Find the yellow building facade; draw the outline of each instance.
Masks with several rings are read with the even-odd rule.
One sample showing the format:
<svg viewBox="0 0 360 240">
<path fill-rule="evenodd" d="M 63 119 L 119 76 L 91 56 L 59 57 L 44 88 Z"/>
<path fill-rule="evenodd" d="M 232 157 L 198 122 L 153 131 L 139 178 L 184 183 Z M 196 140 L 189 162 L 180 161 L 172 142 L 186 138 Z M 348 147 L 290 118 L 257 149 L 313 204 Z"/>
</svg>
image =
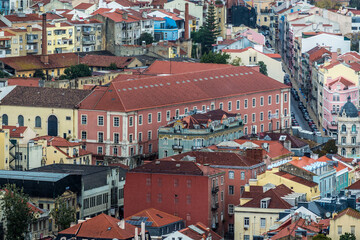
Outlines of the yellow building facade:
<svg viewBox="0 0 360 240">
<path fill-rule="evenodd" d="M 360 222 L 360 212 L 350 208 L 348 208 L 344 210 L 335 215 L 331 220 L 330 218 L 330 224 L 329 237 L 333 240 L 339 240 L 341 235 L 345 234 L 346 233 L 352 233 L 355 235 L 356 239 L 360 239 L 360 228 L 359 230 Z"/>
<path fill-rule="evenodd" d="M 8 129 L 0 129 L 0 169 L 3 170 L 9 170 L 9 158 L 10 160 L 9 151 L 9 147 L 10 141 L 9 143 L 10 134 Z"/>
<path fill-rule="evenodd" d="M 74 25 L 65 22 L 61 23 L 60 22 L 57 22 L 53 23 L 47 24 L 47 50 L 48 54 L 62 53 L 73 52 L 75 51 L 75 40 L 74 33 L 75 29 Z"/>
<path fill-rule="evenodd" d="M 295 177 L 291 179 L 275 174 L 280 172 L 278 168 L 273 168 L 272 170 L 268 170 L 264 173 L 257 176 L 257 180 L 255 181 L 250 181 L 250 185 L 259 186 L 263 186 L 269 183 L 271 183 L 277 186 L 283 184 L 292 190 L 297 193 L 305 193 L 306 195 L 306 199 L 309 201 L 320 198 L 320 191 L 318 185 L 312 182 L 312 184 L 307 184 L 311 182 L 304 179 L 303 178 L 299 181 L 296 180 L 300 177 Z"/>
</svg>

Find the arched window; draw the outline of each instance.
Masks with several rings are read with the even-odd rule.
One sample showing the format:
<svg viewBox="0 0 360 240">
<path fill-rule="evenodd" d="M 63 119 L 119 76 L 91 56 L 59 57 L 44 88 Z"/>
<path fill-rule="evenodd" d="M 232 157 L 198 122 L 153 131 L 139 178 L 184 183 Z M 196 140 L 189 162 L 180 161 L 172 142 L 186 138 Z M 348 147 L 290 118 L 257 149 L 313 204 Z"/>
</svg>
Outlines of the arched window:
<svg viewBox="0 0 360 240">
<path fill-rule="evenodd" d="M 8 115 L 7 114 L 3 114 L 2 117 L 2 125 L 8 125 Z"/>
<path fill-rule="evenodd" d="M 356 125 L 354 123 L 352 126 L 352 132 L 355 133 L 356 131 Z"/>
<path fill-rule="evenodd" d="M 18 118 L 18 122 L 19 126 L 24 126 L 24 117 L 21 115 L 19 115 Z"/>
<path fill-rule="evenodd" d="M 352 148 L 352 155 L 356 155 L 356 149 L 354 148 Z"/>
<path fill-rule="evenodd" d="M 37 128 L 41 128 L 41 117 L 37 116 L 36 115 L 35 122 L 35 127 Z"/>
<path fill-rule="evenodd" d="M 343 124 L 341 127 L 341 131 L 344 132 L 346 132 L 346 126 Z"/>
<path fill-rule="evenodd" d="M 346 151 L 345 148 L 342 148 L 341 151 L 341 155 L 344 156 L 346 155 Z"/>
</svg>

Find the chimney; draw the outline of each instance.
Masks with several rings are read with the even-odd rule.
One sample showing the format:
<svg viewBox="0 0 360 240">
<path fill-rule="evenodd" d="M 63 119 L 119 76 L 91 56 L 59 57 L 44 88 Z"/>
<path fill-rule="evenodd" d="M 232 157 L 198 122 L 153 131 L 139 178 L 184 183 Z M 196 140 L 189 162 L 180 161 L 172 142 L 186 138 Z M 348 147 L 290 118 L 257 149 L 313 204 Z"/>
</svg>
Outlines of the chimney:
<svg viewBox="0 0 360 240">
<path fill-rule="evenodd" d="M 145 222 L 141 222 L 141 240 L 145 240 Z"/>
<path fill-rule="evenodd" d="M 43 25 L 42 32 L 42 54 L 40 58 L 41 62 L 48 65 L 49 61 L 47 53 L 47 29 L 46 25 L 47 25 L 46 17 L 46 13 L 45 13 L 41 15 L 43 16 L 42 23 L 42 27 Z"/>
<path fill-rule="evenodd" d="M 118 225 L 121 229 L 125 229 L 125 221 L 123 218 L 119 223 L 118 221 Z"/>
<path fill-rule="evenodd" d="M 138 229 L 136 226 L 135 231 L 135 240 L 139 240 L 139 235 L 138 237 L 139 233 L 138 235 Z"/>
<path fill-rule="evenodd" d="M 185 3 L 185 27 L 184 25 L 185 29 L 185 34 L 184 39 L 187 40 L 190 38 L 189 29 L 190 31 L 189 26 L 189 4 L 187 3 Z"/>
</svg>

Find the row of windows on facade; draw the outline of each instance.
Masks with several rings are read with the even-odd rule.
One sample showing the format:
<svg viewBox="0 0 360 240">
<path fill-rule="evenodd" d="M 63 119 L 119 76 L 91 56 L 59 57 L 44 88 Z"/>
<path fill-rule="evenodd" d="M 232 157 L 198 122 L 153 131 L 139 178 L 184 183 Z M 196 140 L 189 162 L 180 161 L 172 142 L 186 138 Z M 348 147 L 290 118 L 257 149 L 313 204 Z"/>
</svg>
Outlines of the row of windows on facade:
<svg viewBox="0 0 360 240">
<path fill-rule="evenodd" d="M 97 122 L 99 127 L 100 126 L 104 126 L 104 116 L 98 116 Z M 113 117 L 113 126 L 116 127 L 120 127 L 119 123 L 120 123 L 119 117 Z M 87 122 L 87 115 L 81 115 L 81 124 L 86 126 Z M 143 123 L 143 115 L 139 115 L 138 118 L 138 125 L 142 125 Z M 150 124 L 153 122 L 152 113 L 148 113 L 148 123 Z M 168 110 L 166 112 L 166 120 L 168 121 L 170 120 L 171 112 L 172 111 Z M 130 127 L 134 125 L 133 116 L 129 116 L 129 125 Z M 162 121 L 161 112 L 157 112 L 157 122 L 161 122 Z M 236 110 L 240 110 L 240 100 L 236 100 Z M 244 101 L 244 109 L 248 109 L 248 101 L 246 98 Z M 230 100 L 228 103 L 228 111 L 232 111 L 232 103 Z M 178 118 L 180 114 L 180 110 L 176 108 L 175 113 L 175 117 Z M 255 108 L 256 106 L 256 98 L 252 98 L 252 107 Z M 260 97 L 260 106 L 264 106 L 264 97 Z M 273 96 L 268 96 L 268 105 L 271 105 L 272 97 Z M 184 115 L 185 114 L 189 113 L 189 109 L 185 107 L 184 111 Z M 279 95 L 276 95 L 276 104 L 279 104 Z M 223 103 L 219 103 L 219 109 L 223 110 Z M 287 93 L 285 93 L 284 96 L 284 102 L 287 102 Z M 211 106 L 211 110 L 215 110 L 215 106 L 213 103 Z M 204 104 L 202 107 L 202 111 L 206 111 L 206 107 Z M 287 111 L 288 110 L 284 109 L 284 115 L 287 116 Z M 197 110 L 197 109 L 196 105 L 193 109 L 193 110 Z M 279 114 L 279 110 L 276 110 L 276 113 Z M 271 111 L 270 110 L 269 113 L 269 117 L 271 113 Z"/>
<path fill-rule="evenodd" d="M 102 155 L 104 154 L 103 147 L 104 146 L 97 146 L 97 154 Z M 114 147 L 112 148 L 113 152 L 113 155 L 116 156 L 119 154 L 118 147 Z M 133 147 L 130 148 L 130 154 L 128 155 L 133 156 L 135 153 L 135 151 Z M 148 147 L 148 152 L 151 153 L 152 153 L 152 144 L 149 144 Z M 139 154 L 142 154 L 143 152 L 143 146 L 139 146 Z M 86 149 L 86 145 L 83 145 L 83 149 Z"/>
<path fill-rule="evenodd" d="M 35 119 L 35 128 L 41 128 L 42 126 L 42 120 L 40 116 L 36 116 Z M 9 119 L 7 114 L 3 114 L 2 117 L 2 125 L 8 125 L 9 121 Z M 19 125 L 20 126 L 24 126 L 24 116 L 19 114 L 17 122 Z M 71 120 L 71 118 L 70 116 L 66 116 L 66 120 Z"/>
<path fill-rule="evenodd" d="M 356 125 L 354 123 L 351 127 L 351 133 L 357 133 L 356 129 Z M 341 131 L 342 133 L 346 133 L 347 129 L 345 124 L 344 123 L 341 127 Z"/>
<path fill-rule="evenodd" d="M 343 232 L 342 225 L 338 225 L 337 227 L 338 233 L 339 236 L 343 234 Z M 355 231 L 356 231 L 355 225 L 351 225 L 350 228 L 351 233 L 355 235 Z"/>
<path fill-rule="evenodd" d="M 107 193 L 103 193 L 105 194 L 102 194 L 88 198 L 84 199 L 83 206 L 84 209 L 86 209 L 101 205 L 103 204 L 107 204 L 109 200 L 109 194 Z"/>
</svg>

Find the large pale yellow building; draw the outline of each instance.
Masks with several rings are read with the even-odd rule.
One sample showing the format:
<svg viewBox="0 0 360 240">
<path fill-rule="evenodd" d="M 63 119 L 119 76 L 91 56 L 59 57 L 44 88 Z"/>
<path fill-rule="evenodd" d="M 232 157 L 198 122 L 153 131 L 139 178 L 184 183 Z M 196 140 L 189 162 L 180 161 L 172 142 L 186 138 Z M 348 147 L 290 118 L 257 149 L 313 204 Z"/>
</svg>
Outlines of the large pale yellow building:
<svg viewBox="0 0 360 240">
<path fill-rule="evenodd" d="M 10 137 L 9 130 L 7 129 L 0 129 L 0 169 L 9 170 L 9 158 L 10 160 L 9 151 L 9 143 L 10 145 L 9 138 Z"/>
<path fill-rule="evenodd" d="M 77 138 L 78 116 L 76 105 L 92 92 L 87 90 L 63 89 L 50 88 L 28 87 L 16 86 L 7 96 L 3 98 L 0 107 L 2 121 L 3 123 L 6 118 L 8 125 L 28 126 L 34 130 L 38 136 L 48 135 L 53 136 L 60 136 L 66 138 Z"/>
<path fill-rule="evenodd" d="M 75 33 L 75 28 L 72 24 L 65 22 L 56 22 L 52 23 L 48 23 L 47 26 L 47 54 L 61 53 L 74 52 L 75 50 L 75 37 L 74 31 Z"/>
<path fill-rule="evenodd" d="M 355 235 L 356 239 L 360 239 L 360 228 L 359 230 L 360 222 L 360 212 L 351 208 L 348 208 L 334 215 L 332 219 L 330 219 L 330 224 L 329 237 L 333 240 L 339 240 L 341 235 L 345 234 L 346 233 L 351 233 Z"/>
</svg>

